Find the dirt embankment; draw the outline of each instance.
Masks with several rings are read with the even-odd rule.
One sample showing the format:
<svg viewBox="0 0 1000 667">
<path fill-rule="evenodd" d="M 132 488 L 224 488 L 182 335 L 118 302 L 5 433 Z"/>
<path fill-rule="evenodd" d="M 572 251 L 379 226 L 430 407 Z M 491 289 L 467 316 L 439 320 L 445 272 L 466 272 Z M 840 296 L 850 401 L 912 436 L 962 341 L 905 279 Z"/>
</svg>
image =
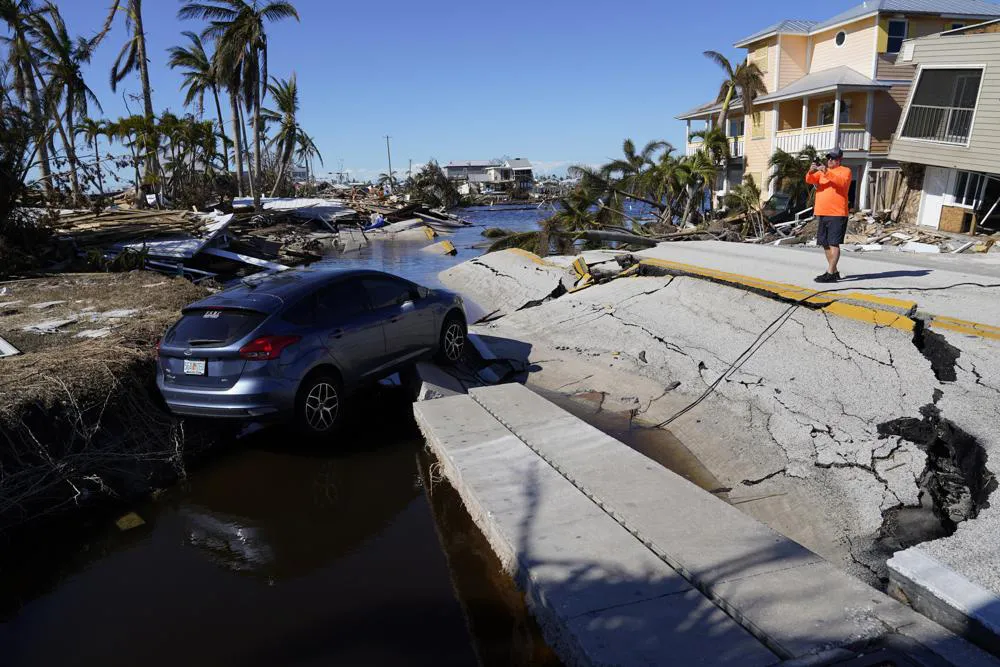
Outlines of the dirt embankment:
<svg viewBox="0 0 1000 667">
<path fill-rule="evenodd" d="M 155 386 L 155 343 L 183 306 L 207 294 L 205 288 L 154 273 L 134 272 L 123 274 L 78 274 L 0 283 L 0 336 L 22 353 L 0 359 L 0 533 L 46 515 L 111 500 L 125 500 L 183 475 L 186 456 L 210 446 L 215 436 L 200 429 L 196 434 L 165 411 Z"/>
</svg>

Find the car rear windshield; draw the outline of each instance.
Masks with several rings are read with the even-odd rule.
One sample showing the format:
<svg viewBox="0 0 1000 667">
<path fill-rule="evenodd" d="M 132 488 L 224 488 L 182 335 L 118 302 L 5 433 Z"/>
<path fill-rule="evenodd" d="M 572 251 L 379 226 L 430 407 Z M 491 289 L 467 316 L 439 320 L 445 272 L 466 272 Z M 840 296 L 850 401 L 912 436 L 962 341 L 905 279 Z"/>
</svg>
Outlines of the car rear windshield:
<svg viewBox="0 0 1000 667">
<path fill-rule="evenodd" d="M 249 310 L 224 310 L 198 309 L 185 311 L 183 316 L 167 335 L 165 343 L 174 345 L 193 346 L 220 346 L 227 345 L 247 335 L 266 318 L 265 314 Z"/>
</svg>

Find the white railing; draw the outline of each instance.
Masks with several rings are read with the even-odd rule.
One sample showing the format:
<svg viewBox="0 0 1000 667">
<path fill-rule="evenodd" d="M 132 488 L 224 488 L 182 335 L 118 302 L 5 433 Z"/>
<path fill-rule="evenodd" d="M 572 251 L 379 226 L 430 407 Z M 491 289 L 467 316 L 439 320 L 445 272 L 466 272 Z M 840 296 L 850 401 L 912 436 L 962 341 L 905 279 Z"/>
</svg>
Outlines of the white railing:
<svg viewBox="0 0 1000 667">
<path fill-rule="evenodd" d="M 742 137 L 729 137 L 730 157 L 733 158 L 739 158 L 744 156 L 744 141 Z M 686 155 L 693 155 L 699 149 L 702 147 L 702 142 L 699 140 L 686 144 Z"/>
<path fill-rule="evenodd" d="M 971 128 L 974 109 L 966 108 L 919 105 L 911 105 L 907 117 L 901 136 L 907 138 L 914 138 L 962 144 L 967 142 Z"/>
<path fill-rule="evenodd" d="M 741 137 L 729 138 L 730 152 L 730 156 L 733 158 L 739 158 L 744 156 L 744 142 Z"/>
<path fill-rule="evenodd" d="M 819 152 L 829 150 L 835 147 L 835 134 L 833 125 L 823 125 L 825 126 L 806 127 L 804 131 L 800 129 L 784 130 L 777 133 L 776 138 L 776 147 L 788 153 L 797 153 L 807 146 L 812 146 Z M 868 132 L 863 126 L 855 125 L 842 125 L 840 132 L 840 147 L 845 151 L 863 151 L 868 150 L 870 143 L 870 137 Z"/>
</svg>

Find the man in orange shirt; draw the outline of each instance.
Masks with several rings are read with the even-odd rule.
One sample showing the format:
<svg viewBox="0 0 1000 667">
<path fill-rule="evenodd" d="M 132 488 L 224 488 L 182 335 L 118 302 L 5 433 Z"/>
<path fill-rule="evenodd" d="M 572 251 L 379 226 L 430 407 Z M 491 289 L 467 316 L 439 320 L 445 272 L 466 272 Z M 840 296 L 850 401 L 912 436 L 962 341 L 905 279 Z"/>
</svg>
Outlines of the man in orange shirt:
<svg viewBox="0 0 1000 667">
<path fill-rule="evenodd" d="M 828 264 L 828 272 L 814 278 L 816 282 L 825 283 L 837 282 L 840 278 L 837 266 L 840 258 L 840 246 L 843 242 L 846 234 L 849 209 L 848 196 L 852 176 L 851 170 L 841 164 L 843 153 L 839 147 L 826 154 L 826 165 L 812 164 L 805 178 L 806 182 L 816 186 L 814 213 L 818 221 L 817 244 L 824 248 Z"/>
</svg>

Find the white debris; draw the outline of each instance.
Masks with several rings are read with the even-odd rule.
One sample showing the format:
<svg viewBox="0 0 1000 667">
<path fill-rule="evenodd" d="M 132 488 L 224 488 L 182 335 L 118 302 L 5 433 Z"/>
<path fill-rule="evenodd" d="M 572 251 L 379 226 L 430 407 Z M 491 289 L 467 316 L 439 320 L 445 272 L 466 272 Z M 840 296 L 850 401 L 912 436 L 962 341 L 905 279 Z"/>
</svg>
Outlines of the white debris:
<svg viewBox="0 0 1000 667">
<path fill-rule="evenodd" d="M 21 303 L 23 302 L 20 300 L 14 300 L 16 301 L 0 302 L 0 309 L 11 307 Z"/>
<path fill-rule="evenodd" d="M 926 253 L 932 253 L 936 254 L 941 252 L 941 248 L 937 245 L 912 241 L 909 241 L 902 246 L 901 245 L 901 250 L 905 252 Z"/>
<path fill-rule="evenodd" d="M 94 339 L 108 337 L 111 333 L 111 329 L 107 328 L 101 328 L 99 329 L 90 329 L 81 331 L 75 334 L 73 337 L 80 338 Z"/>
</svg>

